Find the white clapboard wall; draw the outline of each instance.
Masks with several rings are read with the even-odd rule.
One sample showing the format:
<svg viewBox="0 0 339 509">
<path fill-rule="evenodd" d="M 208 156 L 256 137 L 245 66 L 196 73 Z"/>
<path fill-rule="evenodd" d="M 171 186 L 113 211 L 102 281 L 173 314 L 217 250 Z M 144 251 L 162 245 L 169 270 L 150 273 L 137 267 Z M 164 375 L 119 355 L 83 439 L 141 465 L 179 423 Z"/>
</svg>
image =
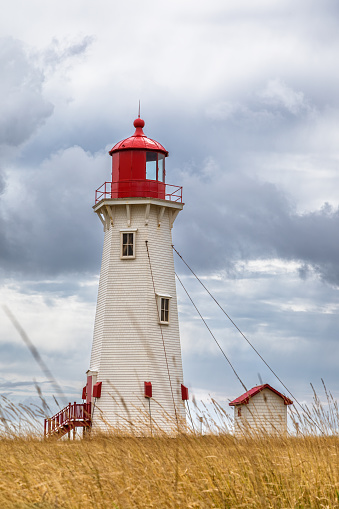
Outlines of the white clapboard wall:
<svg viewBox="0 0 339 509">
<path fill-rule="evenodd" d="M 176 216 L 183 204 L 163 200 L 143 198 L 127 199 L 109 199 L 101 202 L 94 208 L 103 222 L 105 235 L 92 349 L 89 374 L 92 375 L 93 383 L 102 382 L 101 397 L 93 400 L 93 428 L 105 430 L 114 428 L 147 432 L 152 423 L 153 433 L 159 428 L 167 431 L 176 426 L 176 422 L 185 420 L 185 408 L 181 396 L 181 386 L 183 379 L 171 230 Z M 135 259 L 121 259 L 121 231 L 135 232 Z M 160 298 L 155 295 L 169 296 L 169 324 L 160 324 L 157 306 Z M 144 397 L 144 382 L 152 382 L 153 396 L 150 401 Z M 147 252 L 146 241 L 148 246 L 149 256 Z"/>
</svg>

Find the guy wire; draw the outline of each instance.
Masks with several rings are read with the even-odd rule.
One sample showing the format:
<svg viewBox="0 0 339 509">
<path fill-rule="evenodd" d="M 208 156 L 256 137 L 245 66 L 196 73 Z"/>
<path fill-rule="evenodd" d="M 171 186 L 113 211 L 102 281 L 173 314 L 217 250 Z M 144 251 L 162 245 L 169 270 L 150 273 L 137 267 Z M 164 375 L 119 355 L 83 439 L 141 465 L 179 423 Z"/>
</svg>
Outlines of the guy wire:
<svg viewBox="0 0 339 509">
<path fill-rule="evenodd" d="M 186 266 L 198 281 L 224 314 L 238 331 L 245 340 L 271 372 L 281 384 L 294 400 L 297 404 L 313 423 L 323 435 L 324 433 L 318 425 L 311 416 L 309 412 L 306 411 L 298 400 L 291 392 L 282 381 L 279 377 L 274 371 L 268 364 L 257 350 L 231 318 L 199 278 L 175 248 L 172 244 L 172 248 L 181 259 Z M 191 301 L 193 303 L 191 299 L 186 290 L 185 290 Z M 237 374 L 237 378 L 240 379 Z M 178 281 L 182 284 L 180 280 Z M 234 372 L 234 368 L 232 367 L 232 368 Z M 242 382 L 240 383 L 244 386 Z"/>
<path fill-rule="evenodd" d="M 164 351 L 167 369 L 170 386 L 173 403 L 176 421 L 177 427 L 179 431 L 179 426 L 177 412 L 175 402 L 172 385 L 169 368 L 164 337 L 162 327 L 160 323 L 160 328 L 162 340 Z M 155 288 L 155 284 L 153 274 L 148 246 L 148 241 L 146 240 L 145 242 L 146 246 L 149 263 L 152 282 L 154 293 L 156 304 L 158 316 L 160 316 L 159 313 L 158 301 Z"/>
<path fill-rule="evenodd" d="M 176 276 L 181 285 L 200 317 L 206 327 L 214 340 L 225 358 L 242 386 L 245 390 L 247 393 L 247 389 L 245 385 L 237 373 L 235 369 L 223 350 L 221 346 L 215 337 L 205 320 L 198 309 L 193 300 L 186 289 L 176 272 L 175 274 Z"/>
</svg>

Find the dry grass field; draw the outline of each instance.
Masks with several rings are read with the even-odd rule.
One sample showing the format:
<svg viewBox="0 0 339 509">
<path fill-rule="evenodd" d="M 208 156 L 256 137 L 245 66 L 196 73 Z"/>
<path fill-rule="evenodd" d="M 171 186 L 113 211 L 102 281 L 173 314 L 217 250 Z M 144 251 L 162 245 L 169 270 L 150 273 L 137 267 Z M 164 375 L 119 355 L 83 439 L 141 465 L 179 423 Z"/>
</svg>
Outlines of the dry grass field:
<svg viewBox="0 0 339 509">
<path fill-rule="evenodd" d="M 183 434 L 175 438 L 141 438 L 117 436 L 109 436 L 73 441 L 44 441 L 37 439 L 4 438 L 0 440 L 0 508 L 175 508 L 330 508 L 339 507 L 339 437 L 264 438 L 238 439 L 225 435 L 194 436 Z"/>
<path fill-rule="evenodd" d="M 316 397 L 312 410 L 313 421 L 298 415 L 293 419 L 298 420 L 298 433 L 294 432 L 289 436 L 271 437 L 258 435 L 236 438 L 229 431 L 229 424 L 221 408 L 216 404 L 220 423 L 205 415 L 205 436 L 190 430 L 173 436 L 138 437 L 114 433 L 98 436 L 93 434 L 82 440 L 43 440 L 40 417 L 31 410 L 13 407 L 6 399 L 1 403 L 0 415 L 0 508 L 42 508 L 120 508 L 332 508 L 339 507 L 339 455 L 338 414 L 336 403 L 332 399 L 326 411 Z"/>
</svg>

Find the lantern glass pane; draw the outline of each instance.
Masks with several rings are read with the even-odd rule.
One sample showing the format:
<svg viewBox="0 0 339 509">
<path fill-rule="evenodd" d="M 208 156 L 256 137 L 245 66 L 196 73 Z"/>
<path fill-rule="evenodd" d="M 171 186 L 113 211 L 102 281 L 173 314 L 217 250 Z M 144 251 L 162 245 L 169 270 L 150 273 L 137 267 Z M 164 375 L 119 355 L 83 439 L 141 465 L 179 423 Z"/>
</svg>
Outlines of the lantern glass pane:
<svg viewBox="0 0 339 509">
<path fill-rule="evenodd" d="M 152 180 L 156 180 L 157 178 L 157 153 L 155 152 L 146 152 L 146 179 Z"/>
<path fill-rule="evenodd" d="M 166 181 L 165 180 L 165 170 L 164 172 L 165 166 L 165 158 L 164 154 L 158 154 L 158 180 L 162 182 Z"/>
</svg>

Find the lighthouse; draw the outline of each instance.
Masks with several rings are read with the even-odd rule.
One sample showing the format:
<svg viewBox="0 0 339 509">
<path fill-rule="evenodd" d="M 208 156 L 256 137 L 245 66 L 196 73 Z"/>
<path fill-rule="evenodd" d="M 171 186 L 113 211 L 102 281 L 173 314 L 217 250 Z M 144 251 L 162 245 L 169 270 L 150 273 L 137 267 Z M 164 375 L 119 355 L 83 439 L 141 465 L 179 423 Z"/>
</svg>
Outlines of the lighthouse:
<svg viewBox="0 0 339 509">
<path fill-rule="evenodd" d="M 131 432 L 151 433 L 157 430 L 171 431 L 184 422 L 187 390 L 183 383 L 183 376 L 172 243 L 172 228 L 177 215 L 183 208 L 181 187 L 166 184 L 166 159 L 169 153 L 160 143 L 147 137 L 143 130 L 145 123 L 139 116 L 134 122 L 135 133 L 117 144 L 108 152 L 112 158 L 112 176 L 110 182 L 105 182 L 96 192 L 94 211 L 100 219 L 104 232 L 104 241 L 91 358 L 83 395 L 91 409 L 91 423 L 94 430 L 122 429 Z"/>
</svg>

